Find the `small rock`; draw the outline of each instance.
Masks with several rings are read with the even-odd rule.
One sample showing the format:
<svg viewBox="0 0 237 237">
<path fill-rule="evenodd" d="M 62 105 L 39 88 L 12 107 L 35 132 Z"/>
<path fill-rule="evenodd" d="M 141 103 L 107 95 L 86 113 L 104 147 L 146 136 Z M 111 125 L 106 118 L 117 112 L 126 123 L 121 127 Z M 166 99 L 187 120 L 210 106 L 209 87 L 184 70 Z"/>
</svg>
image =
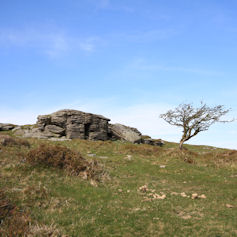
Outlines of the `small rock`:
<svg viewBox="0 0 237 237">
<path fill-rule="evenodd" d="M 195 194 L 192 194 L 192 199 L 197 199 L 198 198 L 198 194 L 197 193 L 193 193 Z"/>
<path fill-rule="evenodd" d="M 206 199 L 206 195 L 203 194 L 199 196 L 198 197 L 202 199 Z"/>
<path fill-rule="evenodd" d="M 97 181 L 91 180 L 90 179 L 90 184 L 95 187 L 97 187 L 98 186 L 96 182 Z"/>
<path fill-rule="evenodd" d="M 139 211 L 142 209 L 140 208 L 134 208 L 133 211 L 136 211 L 134 212 Z"/>
<path fill-rule="evenodd" d="M 124 158 L 130 161 L 131 159 L 132 161 L 132 155 L 128 155 Z"/>
<path fill-rule="evenodd" d="M 171 192 L 171 195 L 176 195 L 177 197 L 178 193 L 176 192 Z"/>
<path fill-rule="evenodd" d="M 130 190 L 127 190 L 127 193 L 130 193 Z"/>
<path fill-rule="evenodd" d="M 137 189 L 141 192 L 147 192 L 148 190 L 148 189 L 147 185 L 144 185 L 138 188 L 140 189 Z"/>
<path fill-rule="evenodd" d="M 180 195 L 183 197 L 188 197 L 185 192 L 182 192 Z"/>
<path fill-rule="evenodd" d="M 234 208 L 234 206 L 230 204 L 226 204 L 226 207 L 229 208 Z"/>
<path fill-rule="evenodd" d="M 118 189 L 118 192 L 122 192 L 122 189 Z"/>
<path fill-rule="evenodd" d="M 189 215 L 185 215 L 185 216 L 180 217 L 185 220 L 193 218 Z"/>
<path fill-rule="evenodd" d="M 166 166 L 164 165 L 160 165 L 160 168 L 166 168 Z"/>
<path fill-rule="evenodd" d="M 87 156 L 91 157 L 95 157 L 96 155 L 97 154 L 89 153 L 91 154 L 87 154 Z"/>
</svg>

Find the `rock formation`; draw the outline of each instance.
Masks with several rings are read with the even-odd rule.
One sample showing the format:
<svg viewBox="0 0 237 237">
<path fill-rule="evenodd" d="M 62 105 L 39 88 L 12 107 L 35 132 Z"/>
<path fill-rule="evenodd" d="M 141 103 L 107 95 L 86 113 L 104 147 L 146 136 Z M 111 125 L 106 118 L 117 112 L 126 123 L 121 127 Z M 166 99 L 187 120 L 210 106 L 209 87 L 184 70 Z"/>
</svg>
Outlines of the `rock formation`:
<svg viewBox="0 0 237 237">
<path fill-rule="evenodd" d="M 45 115 L 39 115 L 37 118 L 37 123 L 33 125 L 18 126 L 10 124 L 0 124 L 0 130 L 11 130 L 17 135 L 25 137 L 29 137 L 42 138 L 56 140 L 64 140 L 76 138 L 90 140 L 121 140 L 130 142 L 135 143 L 140 143 L 158 146 L 162 146 L 164 144 L 162 140 L 156 140 L 152 139 L 148 136 L 143 136 L 136 128 L 130 127 L 120 124 L 109 124 L 110 119 L 106 118 L 103 116 L 90 113 L 87 113 L 76 110 L 60 110 L 51 114 Z"/>
<path fill-rule="evenodd" d="M 23 131 L 23 136 L 27 137 L 50 138 L 64 138 L 71 139 L 76 138 L 92 140 L 108 140 L 108 121 L 110 120 L 102 116 L 89 113 L 85 113 L 80 111 L 74 110 L 61 110 L 54 113 L 47 115 L 42 115 L 38 116 L 36 125 L 32 127 L 27 127 L 23 129 L 16 129 L 16 133 L 20 135 Z"/>
<path fill-rule="evenodd" d="M 8 131 L 13 129 L 17 126 L 16 125 L 8 123 L 0 123 L 0 131 Z"/>
<path fill-rule="evenodd" d="M 115 123 L 117 124 L 110 124 L 109 127 L 109 135 L 112 139 L 117 140 L 123 140 L 128 141 L 134 143 L 141 143 L 141 136 L 142 134 L 135 128 L 129 127 L 121 124 Z"/>
</svg>

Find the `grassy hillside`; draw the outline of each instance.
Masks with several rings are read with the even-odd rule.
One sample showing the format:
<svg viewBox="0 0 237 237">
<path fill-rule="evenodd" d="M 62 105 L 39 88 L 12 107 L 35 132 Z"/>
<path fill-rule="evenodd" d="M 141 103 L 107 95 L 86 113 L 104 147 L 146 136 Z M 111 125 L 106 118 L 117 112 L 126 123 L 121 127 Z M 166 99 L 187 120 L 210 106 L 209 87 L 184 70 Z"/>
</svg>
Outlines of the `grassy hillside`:
<svg viewBox="0 0 237 237">
<path fill-rule="evenodd" d="M 237 236 L 237 151 L 233 151 L 205 146 L 196 146 L 186 145 L 186 150 L 179 152 L 177 144 L 167 142 L 163 148 L 146 145 L 137 145 L 120 142 L 108 142 L 77 140 L 60 142 L 32 139 L 28 139 L 30 146 L 25 142 L 0 145 L 0 228 L 3 236 L 12 233 L 21 237 L 25 233 L 31 236 L 142 236 Z M 43 144 L 52 145 L 57 144 L 69 148 L 73 151 L 78 152 L 89 161 L 96 160 L 103 171 L 99 182 L 92 178 L 86 179 L 81 175 L 72 175 L 66 169 L 41 165 L 33 165 L 27 161 L 28 153 Z"/>
</svg>

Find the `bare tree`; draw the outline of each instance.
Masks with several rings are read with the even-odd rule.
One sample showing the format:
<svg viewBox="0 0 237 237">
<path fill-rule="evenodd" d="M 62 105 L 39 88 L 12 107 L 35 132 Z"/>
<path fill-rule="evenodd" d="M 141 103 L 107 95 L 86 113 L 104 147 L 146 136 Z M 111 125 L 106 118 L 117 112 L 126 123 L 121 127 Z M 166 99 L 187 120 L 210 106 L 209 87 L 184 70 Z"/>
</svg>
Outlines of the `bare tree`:
<svg viewBox="0 0 237 237">
<path fill-rule="evenodd" d="M 181 104 L 173 110 L 169 110 L 169 111 L 165 113 L 160 115 L 160 117 L 170 124 L 176 126 L 183 128 L 183 134 L 180 143 L 179 148 L 182 149 L 183 147 L 183 143 L 187 141 L 201 132 L 208 130 L 211 125 L 217 122 L 231 122 L 234 120 L 228 121 L 221 121 L 220 118 L 228 113 L 231 109 L 225 109 L 223 105 L 219 105 L 214 107 L 210 107 L 205 104 L 201 102 L 201 106 L 196 108 L 191 104 Z"/>
</svg>

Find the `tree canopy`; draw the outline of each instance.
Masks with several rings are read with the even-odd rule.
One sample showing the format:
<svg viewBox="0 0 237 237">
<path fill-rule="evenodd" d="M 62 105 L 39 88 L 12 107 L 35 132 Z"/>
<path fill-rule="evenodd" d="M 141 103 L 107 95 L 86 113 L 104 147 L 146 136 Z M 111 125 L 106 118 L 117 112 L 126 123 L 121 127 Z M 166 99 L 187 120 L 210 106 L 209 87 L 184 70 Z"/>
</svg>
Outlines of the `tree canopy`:
<svg viewBox="0 0 237 237">
<path fill-rule="evenodd" d="M 180 141 L 180 149 L 182 149 L 184 141 L 187 141 L 201 132 L 208 130 L 211 125 L 217 122 L 230 122 L 234 120 L 228 121 L 221 120 L 222 117 L 228 113 L 231 109 L 226 109 L 223 105 L 219 105 L 212 107 L 207 106 L 205 103 L 201 102 L 201 105 L 198 107 L 194 107 L 191 103 L 185 104 L 181 104 L 173 110 L 170 110 L 165 113 L 160 115 L 160 117 L 170 124 L 176 126 L 183 128 L 183 133 L 182 137 Z"/>
</svg>

